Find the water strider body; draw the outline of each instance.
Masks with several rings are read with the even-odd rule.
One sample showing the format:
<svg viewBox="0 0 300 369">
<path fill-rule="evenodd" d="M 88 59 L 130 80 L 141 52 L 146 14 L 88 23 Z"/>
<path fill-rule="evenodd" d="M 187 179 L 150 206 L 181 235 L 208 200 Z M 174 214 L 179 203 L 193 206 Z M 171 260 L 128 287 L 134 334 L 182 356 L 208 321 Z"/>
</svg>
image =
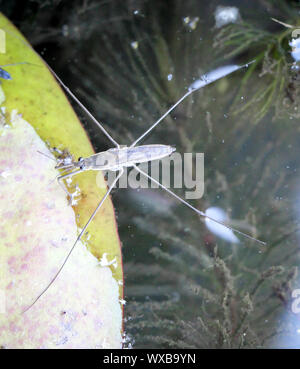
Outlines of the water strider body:
<svg viewBox="0 0 300 369">
<path fill-rule="evenodd" d="M 172 111 L 185 99 L 194 92 L 207 85 L 235 71 L 248 66 L 248 64 L 242 66 L 232 65 L 216 69 L 215 71 L 209 73 L 193 83 L 185 94 L 173 105 L 145 132 L 128 147 L 121 147 L 106 130 L 100 122 L 96 119 L 70 90 L 59 78 L 49 66 L 49 68 L 62 86 L 67 92 L 79 105 L 107 137 L 115 147 L 103 152 L 98 153 L 86 158 L 79 158 L 78 161 L 74 161 L 69 157 L 61 160 L 55 168 L 69 171 L 69 173 L 59 176 L 58 181 L 60 182 L 81 172 L 89 170 L 110 170 L 119 172 L 114 180 L 81 231 L 62 264 L 50 282 L 25 311 L 25 312 L 38 301 L 41 296 L 45 293 L 55 280 L 63 268 L 76 245 L 86 231 L 88 226 L 124 172 L 124 167 L 133 167 L 142 175 L 150 180 L 174 197 L 183 204 L 188 207 L 201 216 L 247 238 L 264 245 L 266 243 L 251 236 L 231 227 L 226 224 L 211 217 L 202 211 L 196 208 L 173 192 L 158 181 L 139 168 L 137 164 L 163 158 L 169 155 L 176 150 L 172 146 L 164 145 L 147 145 L 137 146 L 138 143 L 147 135 Z M 72 195 L 63 187 L 67 193 L 72 199 Z"/>
<path fill-rule="evenodd" d="M 123 167 L 130 167 L 137 164 L 161 159 L 170 155 L 177 149 L 168 145 L 153 144 L 151 145 L 145 145 L 134 147 L 130 147 L 124 146 L 120 148 L 112 148 L 106 151 L 94 154 L 86 158 L 79 158 L 78 161 L 73 161 L 67 164 L 63 162 L 56 166 L 56 169 L 67 169 L 78 168 L 82 170 L 94 170 L 99 171 L 108 170 L 115 171 L 119 170 Z"/>
</svg>

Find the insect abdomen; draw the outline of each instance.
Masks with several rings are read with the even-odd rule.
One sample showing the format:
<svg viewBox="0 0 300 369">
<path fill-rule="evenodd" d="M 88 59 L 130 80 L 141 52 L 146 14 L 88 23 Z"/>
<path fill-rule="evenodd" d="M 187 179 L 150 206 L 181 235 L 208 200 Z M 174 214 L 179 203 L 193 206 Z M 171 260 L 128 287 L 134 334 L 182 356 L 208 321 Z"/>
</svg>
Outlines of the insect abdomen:
<svg viewBox="0 0 300 369">
<path fill-rule="evenodd" d="M 170 155 L 175 150 L 173 147 L 166 145 L 144 145 L 136 147 L 129 148 L 131 147 L 125 149 L 124 152 L 120 151 L 119 156 L 120 162 L 124 162 L 123 166 L 131 166 L 134 164 L 142 163 L 160 159 Z"/>
<path fill-rule="evenodd" d="M 167 145 L 142 145 L 144 146 L 132 147 L 114 148 L 91 156 L 85 159 L 85 169 L 96 170 L 117 170 L 122 167 L 128 167 L 141 163 L 156 160 L 168 156 L 176 149 Z"/>
</svg>

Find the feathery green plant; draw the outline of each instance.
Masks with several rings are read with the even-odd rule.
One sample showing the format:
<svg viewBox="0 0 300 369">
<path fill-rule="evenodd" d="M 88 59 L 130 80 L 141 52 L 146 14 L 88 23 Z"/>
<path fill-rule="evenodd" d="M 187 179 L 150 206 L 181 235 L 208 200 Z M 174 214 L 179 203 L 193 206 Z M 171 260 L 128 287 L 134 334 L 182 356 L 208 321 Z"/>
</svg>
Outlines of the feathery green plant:
<svg viewBox="0 0 300 369">
<path fill-rule="evenodd" d="M 282 24 L 279 26 L 275 19 L 270 19 L 270 22 L 276 22 L 276 26 L 283 28 L 283 30 L 267 31 L 258 27 L 256 24 L 251 24 L 244 22 L 234 24 L 230 24 L 217 32 L 213 46 L 216 50 L 218 54 L 222 54 L 225 59 L 228 59 L 246 54 L 255 62 L 250 65 L 241 82 L 234 101 L 232 105 L 232 113 L 238 116 L 245 115 L 246 118 L 252 117 L 252 122 L 256 125 L 273 107 L 276 111 L 272 118 L 275 119 L 289 111 L 295 117 L 295 108 L 298 108 L 298 104 L 297 99 L 300 95 L 299 72 L 298 68 L 293 68 L 293 61 L 290 55 L 291 48 L 289 43 L 293 29 L 296 29 L 300 21 L 296 20 L 295 26 L 286 25 Z M 248 97 L 244 104 L 239 103 L 246 93 Z M 297 116 L 300 114 L 296 111 Z M 259 74 L 255 74 L 258 70 Z"/>
<path fill-rule="evenodd" d="M 135 347 L 197 347 L 275 347 L 277 338 L 294 327 L 286 327 L 282 316 L 290 311 L 290 290 L 297 285 L 296 267 L 299 263 L 298 237 L 299 227 L 295 207 L 299 178 L 300 137 L 297 120 L 292 118 L 299 118 L 299 73 L 293 66 L 288 43 L 291 30 L 268 19 L 256 21 L 257 14 L 269 14 L 294 26 L 299 24 L 297 3 L 274 0 L 240 3 L 242 23 L 229 25 L 219 29 L 214 28 L 214 11 L 220 1 L 202 2 L 197 0 L 152 2 L 148 0 L 72 1 L 72 7 L 65 2 L 40 0 L 24 5 L 21 16 L 18 2 L 10 1 L 9 5 L 26 34 L 40 51 L 46 49 L 45 57 L 59 75 L 105 125 L 116 140 L 124 144 L 133 141 L 174 102 L 180 97 L 191 83 L 204 73 L 228 63 L 242 63 L 255 59 L 249 68 L 209 86 L 190 97 L 148 138 L 150 143 L 175 144 L 179 152 L 205 152 L 205 197 L 193 202 L 197 207 L 220 206 L 240 222 L 239 226 L 248 232 L 250 223 L 256 236 L 268 241 L 265 249 L 245 240 L 234 246 L 211 235 L 198 217 L 155 188 L 147 193 L 120 190 L 112 196 L 117 209 L 117 219 L 123 247 L 125 267 L 126 331 Z M 86 127 L 98 151 L 108 149 L 109 143 L 87 122 Z M 188 17 L 197 21 L 192 29 L 184 20 Z M 218 58 L 211 52 L 213 44 Z M 252 7 L 256 16 L 251 18 Z"/>
</svg>

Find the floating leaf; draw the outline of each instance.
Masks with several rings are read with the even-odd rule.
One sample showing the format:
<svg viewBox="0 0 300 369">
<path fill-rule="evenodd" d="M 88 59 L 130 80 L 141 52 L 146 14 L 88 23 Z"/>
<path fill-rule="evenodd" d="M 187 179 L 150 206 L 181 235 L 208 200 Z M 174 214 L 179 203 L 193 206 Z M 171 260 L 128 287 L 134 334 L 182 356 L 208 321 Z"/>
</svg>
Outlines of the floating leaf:
<svg viewBox="0 0 300 369">
<path fill-rule="evenodd" d="M 114 213 L 111 201 L 107 200 L 88 229 L 88 235 L 77 247 L 61 273 L 46 293 L 26 312 L 22 313 L 48 284 L 57 271 L 77 236 L 78 228 L 82 228 L 107 189 L 101 173 L 87 172 L 74 177 L 72 183 L 80 188 L 81 198 L 75 207 L 68 206 L 66 194 L 54 178 L 59 174 L 54 168 L 55 162 L 38 152 L 51 156 L 49 149 L 55 147 L 69 152 L 76 157 L 86 157 L 94 153 L 86 134 L 61 89 L 47 67 L 23 37 L 5 17 L 1 14 L 0 27 L 6 34 L 6 52 L 0 56 L 1 65 L 21 62 L 26 64 L 2 67 L 10 73 L 12 80 L 3 80 L 2 87 L 6 99 L 2 105 L 3 110 L 0 131 L 0 210 L 2 222 L 0 246 L 0 345 L 5 348 L 80 348 L 121 347 L 122 311 L 119 301 L 122 296 L 122 260 Z M 104 258 L 109 261 L 106 266 L 94 257 Z"/>
</svg>

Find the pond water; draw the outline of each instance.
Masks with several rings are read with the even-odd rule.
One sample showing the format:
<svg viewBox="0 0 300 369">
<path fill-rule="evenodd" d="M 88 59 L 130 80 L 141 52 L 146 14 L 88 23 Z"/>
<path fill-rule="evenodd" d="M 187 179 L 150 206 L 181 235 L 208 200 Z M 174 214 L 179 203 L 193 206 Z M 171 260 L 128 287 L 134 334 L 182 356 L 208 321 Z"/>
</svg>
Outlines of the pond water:
<svg viewBox="0 0 300 369">
<path fill-rule="evenodd" d="M 122 144 L 130 144 L 186 92 L 188 87 L 205 73 L 226 65 L 240 65 L 255 60 L 252 64 L 194 93 L 184 100 L 142 143 L 174 145 L 179 153 L 204 153 L 204 195 L 189 202 L 202 211 L 213 207 L 236 228 L 266 242 L 265 246 L 234 233 L 226 238 L 207 226 L 202 218 L 160 189 L 118 189 L 113 194 L 120 236 L 123 246 L 125 281 L 125 327 L 129 345 L 138 348 L 159 348 L 300 347 L 300 308 L 297 303 L 300 283 L 297 273 L 299 261 L 300 140 L 299 111 L 299 73 L 291 53 L 292 32 L 300 22 L 296 5 L 283 1 L 219 1 L 201 2 L 197 0 L 174 1 L 119 0 L 121 1 L 72 2 L 72 7 L 62 4 L 41 6 L 30 19 L 24 9 L 22 19 L 17 19 L 25 35 L 67 84 L 105 125 L 113 137 Z M 77 109 L 97 151 L 107 150 L 111 144 Z M 178 195 L 184 197 L 184 189 L 173 189 Z M 286 25 L 273 21 L 271 17 L 286 23 Z M 6 10 L 13 20 L 13 10 Z"/>
</svg>

